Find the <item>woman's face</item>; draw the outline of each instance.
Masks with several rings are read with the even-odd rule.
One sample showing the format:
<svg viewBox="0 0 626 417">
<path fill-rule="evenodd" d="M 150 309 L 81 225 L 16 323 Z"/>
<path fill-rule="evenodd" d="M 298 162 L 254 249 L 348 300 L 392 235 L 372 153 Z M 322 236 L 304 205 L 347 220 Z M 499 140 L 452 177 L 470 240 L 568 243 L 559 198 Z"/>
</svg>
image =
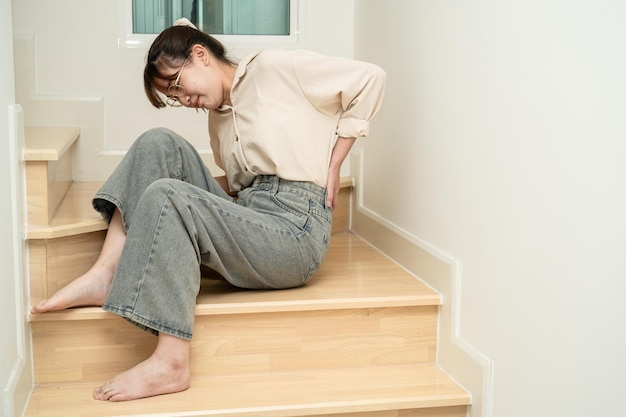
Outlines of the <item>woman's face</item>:
<svg viewBox="0 0 626 417">
<path fill-rule="evenodd" d="M 154 81 L 158 90 L 171 98 L 175 97 L 181 105 L 192 108 L 215 109 L 223 105 L 225 101 L 224 75 L 219 61 L 212 56 L 207 50 L 196 44 L 188 58 L 180 67 L 174 68 L 164 67 L 161 72 L 165 79 L 155 79 Z"/>
</svg>

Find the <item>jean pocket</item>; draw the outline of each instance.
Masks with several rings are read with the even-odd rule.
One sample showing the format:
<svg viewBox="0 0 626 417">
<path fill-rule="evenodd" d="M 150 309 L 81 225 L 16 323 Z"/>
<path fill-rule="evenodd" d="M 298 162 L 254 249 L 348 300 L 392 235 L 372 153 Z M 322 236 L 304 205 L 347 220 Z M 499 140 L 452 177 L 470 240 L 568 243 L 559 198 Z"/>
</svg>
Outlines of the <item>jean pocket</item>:
<svg viewBox="0 0 626 417">
<path fill-rule="evenodd" d="M 279 215 L 297 226 L 300 230 L 304 231 L 308 230 L 309 218 L 309 202 L 307 198 L 300 197 L 287 193 L 278 192 L 272 196 L 272 200 L 280 211 Z"/>
<path fill-rule="evenodd" d="M 326 203 L 320 203 L 314 200 L 309 200 L 309 214 L 319 219 L 323 222 L 330 224 L 332 224 L 332 209 L 324 204 Z"/>
</svg>

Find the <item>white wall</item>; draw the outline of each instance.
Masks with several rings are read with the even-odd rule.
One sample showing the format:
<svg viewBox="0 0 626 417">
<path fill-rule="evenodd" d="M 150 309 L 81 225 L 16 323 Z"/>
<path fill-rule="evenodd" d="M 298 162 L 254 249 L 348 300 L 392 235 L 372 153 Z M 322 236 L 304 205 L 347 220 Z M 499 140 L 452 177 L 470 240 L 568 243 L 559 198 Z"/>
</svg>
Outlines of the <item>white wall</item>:
<svg viewBox="0 0 626 417">
<path fill-rule="evenodd" d="M 2 77 L 0 84 L 0 192 L 3 197 L 3 202 L 0 206 L 0 263 L 3 269 L 0 278 L 0 316 L 3 320 L 2 333 L 2 342 L 0 346 L 0 415 L 7 416 L 20 415 L 26 403 L 32 383 L 30 360 L 30 340 L 25 330 L 26 311 L 23 284 L 25 280 L 24 273 L 23 206 L 21 202 L 23 197 L 23 167 L 19 161 L 23 144 L 21 117 L 21 110 L 15 103 L 11 9 L 11 0 L 0 0 L 0 73 Z"/>
<path fill-rule="evenodd" d="M 30 125 L 79 125 L 83 132 L 75 156 L 75 178 L 79 180 L 105 179 L 118 162 L 122 154 L 140 133 L 152 127 L 163 126 L 172 128 L 187 138 L 201 150 L 208 150 L 207 115 L 188 109 L 153 109 L 143 93 L 143 70 L 147 47 L 135 48 L 118 47 L 118 42 L 123 39 L 125 20 L 119 4 L 130 3 L 124 0 L 108 1 L 57 0 L 13 0 L 16 61 L 17 102 L 25 108 L 25 124 Z M 316 50 L 322 53 L 352 57 L 353 48 L 353 0 L 301 0 L 301 8 L 305 11 L 301 23 L 302 33 L 298 47 Z M 251 51 L 231 44 L 234 57 L 240 57 Z"/>
<path fill-rule="evenodd" d="M 387 2 L 361 0 L 355 1 L 355 56 L 381 64 L 388 71 L 388 89 L 383 109 L 373 125 L 371 137 L 359 142 L 364 152 L 363 206 L 403 231 L 462 260 L 460 337 L 494 360 L 494 417 L 602 416 L 623 414 L 622 396 L 626 345 L 626 255 L 626 14 L 626 3 L 618 0 L 477 0 L 472 2 L 411 0 Z"/>
</svg>

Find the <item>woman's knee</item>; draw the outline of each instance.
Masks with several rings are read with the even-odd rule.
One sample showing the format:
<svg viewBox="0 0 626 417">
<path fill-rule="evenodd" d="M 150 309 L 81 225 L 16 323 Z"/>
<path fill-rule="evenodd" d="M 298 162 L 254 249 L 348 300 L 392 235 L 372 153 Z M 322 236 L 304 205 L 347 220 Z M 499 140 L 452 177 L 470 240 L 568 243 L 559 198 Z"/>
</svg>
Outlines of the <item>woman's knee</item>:
<svg viewBox="0 0 626 417">
<path fill-rule="evenodd" d="M 170 129 L 161 127 L 151 128 L 139 136 L 133 144 L 133 148 L 140 149 L 143 151 L 152 152 L 163 149 L 167 150 L 176 149 L 176 145 L 185 141 L 183 138 Z"/>
<path fill-rule="evenodd" d="M 135 212 L 135 216 L 139 216 L 144 221 L 148 221 L 160 215 L 164 207 L 173 205 L 178 207 L 180 198 L 180 194 L 176 192 L 182 181 L 168 178 L 160 179 L 153 182 L 147 187 L 139 198 Z"/>
<path fill-rule="evenodd" d="M 181 180 L 169 178 L 161 178 L 163 179 L 158 179 L 151 183 L 146 189 L 141 197 L 142 199 L 147 198 L 152 200 L 161 201 L 169 195 L 172 191 L 176 189 L 177 185 L 181 183 Z"/>
</svg>

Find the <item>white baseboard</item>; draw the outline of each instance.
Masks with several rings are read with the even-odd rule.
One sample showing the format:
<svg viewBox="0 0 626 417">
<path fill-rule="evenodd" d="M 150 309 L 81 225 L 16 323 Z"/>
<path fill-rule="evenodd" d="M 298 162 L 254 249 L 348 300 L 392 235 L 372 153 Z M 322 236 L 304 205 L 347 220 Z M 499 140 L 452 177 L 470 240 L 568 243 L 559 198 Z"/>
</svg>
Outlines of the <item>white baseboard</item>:
<svg viewBox="0 0 626 417">
<path fill-rule="evenodd" d="M 2 407 L 0 415 L 9 417 L 13 416 L 17 417 L 22 415 L 26 408 L 32 389 L 32 377 L 24 357 L 20 357 L 15 363 L 8 380 L 7 385 L 3 388 L 2 395 Z"/>
<path fill-rule="evenodd" d="M 448 254 L 444 251 L 409 233 L 364 206 L 363 201 L 363 150 L 357 150 L 352 153 L 351 166 L 351 174 L 355 180 L 355 188 L 351 208 L 351 230 L 380 250 L 411 273 L 440 293 L 442 297 L 442 305 L 440 309 L 437 361 L 441 368 L 468 390 L 472 398 L 472 404 L 468 412 L 468 417 L 492 417 L 493 397 L 493 361 L 487 357 L 461 337 L 461 322 L 460 301 L 462 277 L 462 261 Z"/>
</svg>

